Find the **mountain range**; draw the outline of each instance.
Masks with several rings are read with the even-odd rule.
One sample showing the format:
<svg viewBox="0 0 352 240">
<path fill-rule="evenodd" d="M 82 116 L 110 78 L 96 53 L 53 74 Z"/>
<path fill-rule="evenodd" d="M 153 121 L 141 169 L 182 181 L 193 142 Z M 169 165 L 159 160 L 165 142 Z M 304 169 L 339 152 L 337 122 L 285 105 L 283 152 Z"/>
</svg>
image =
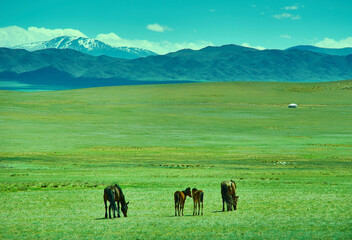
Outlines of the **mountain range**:
<svg viewBox="0 0 352 240">
<path fill-rule="evenodd" d="M 105 56 L 93 56 L 70 49 L 47 49 L 30 52 L 22 49 L 16 49 L 0 48 L 0 81 L 7 82 L 15 82 L 24 84 L 53 86 L 59 88 L 74 88 L 134 84 L 163 83 L 192 82 L 241 81 L 272 81 L 295 82 L 309 82 L 343 80 L 352 78 L 352 55 L 343 56 L 331 55 L 296 49 L 278 50 L 260 50 L 234 45 L 226 45 L 218 47 L 207 47 L 200 50 L 194 50 L 186 49 L 164 55 L 157 55 L 134 59 L 124 59 Z"/>
<path fill-rule="evenodd" d="M 337 55 L 344 56 L 352 54 L 352 49 L 351 47 L 341 48 L 323 48 L 307 45 L 298 45 L 300 46 L 296 46 L 289 48 L 288 49 L 288 50 L 292 49 L 308 51 L 319 53 L 327 54 L 332 55 Z"/>
<path fill-rule="evenodd" d="M 153 55 L 156 55 L 156 53 L 145 49 L 128 47 L 114 47 L 100 41 L 96 39 L 83 37 L 61 36 L 50 40 L 19 45 L 12 47 L 15 49 L 24 49 L 29 51 L 33 51 L 53 48 L 58 49 L 72 49 L 77 51 L 95 56 L 103 55 L 120 58 L 131 59 Z"/>
</svg>

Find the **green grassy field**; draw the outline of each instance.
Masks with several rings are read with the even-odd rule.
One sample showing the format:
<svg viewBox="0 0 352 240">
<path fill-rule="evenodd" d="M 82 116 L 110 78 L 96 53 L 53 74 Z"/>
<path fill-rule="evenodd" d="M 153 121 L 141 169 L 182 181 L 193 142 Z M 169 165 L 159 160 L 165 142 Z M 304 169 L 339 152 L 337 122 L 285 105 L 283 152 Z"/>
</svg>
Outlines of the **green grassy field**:
<svg viewBox="0 0 352 240">
<path fill-rule="evenodd" d="M 124 239 L 222 239 L 226 238 L 255 239 L 352 239 L 351 197 L 352 193 L 352 81 L 322 83 L 277 83 L 243 82 L 111 87 L 51 92 L 35 92 L 31 93 L 0 91 L 0 238 L 97 239 L 119 238 Z M 128 218 L 104 220 L 103 188 L 112 183 L 119 183 L 130 203 Z M 186 200 L 185 217 L 174 217 L 173 193 L 187 187 L 202 189 L 205 193 L 204 216 L 192 216 L 193 208 L 192 198 Z M 237 212 L 222 212 L 220 182 L 231 179 L 236 181 L 239 197 Z M 292 102 L 298 103 L 299 109 L 288 109 L 287 105 Z"/>
</svg>

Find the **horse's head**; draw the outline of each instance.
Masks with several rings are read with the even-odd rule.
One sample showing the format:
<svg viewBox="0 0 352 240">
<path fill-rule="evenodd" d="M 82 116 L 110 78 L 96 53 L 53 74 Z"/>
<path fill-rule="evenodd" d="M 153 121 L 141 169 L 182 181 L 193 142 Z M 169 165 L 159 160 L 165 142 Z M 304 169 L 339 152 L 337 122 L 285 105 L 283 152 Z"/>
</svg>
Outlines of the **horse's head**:
<svg viewBox="0 0 352 240">
<path fill-rule="evenodd" d="M 126 203 L 121 206 L 121 209 L 124 216 L 125 217 L 127 217 L 128 206 L 129 202 Z"/>
<path fill-rule="evenodd" d="M 197 188 L 193 188 L 192 191 L 192 196 L 194 196 L 194 195 L 197 190 Z"/>
<path fill-rule="evenodd" d="M 233 201 L 234 210 L 237 210 L 237 204 L 239 196 L 235 196 L 234 200 Z"/>
<path fill-rule="evenodd" d="M 188 187 L 187 189 L 186 187 L 185 194 L 185 195 L 190 197 L 191 199 L 192 197 L 192 193 L 190 187 Z"/>
</svg>

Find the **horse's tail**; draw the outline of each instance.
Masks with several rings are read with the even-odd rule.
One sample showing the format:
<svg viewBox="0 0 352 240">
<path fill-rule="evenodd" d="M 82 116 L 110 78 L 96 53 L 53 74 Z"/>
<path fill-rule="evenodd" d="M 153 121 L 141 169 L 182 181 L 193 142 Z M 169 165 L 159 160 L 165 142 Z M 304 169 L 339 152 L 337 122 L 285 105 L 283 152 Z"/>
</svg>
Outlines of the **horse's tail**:
<svg viewBox="0 0 352 240">
<path fill-rule="evenodd" d="M 222 197 L 226 202 L 228 204 L 232 204 L 232 199 L 229 193 L 228 192 L 228 186 L 225 184 L 221 184 L 221 191 Z"/>
<path fill-rule="evenodd" d="M 180 202 L 180 197 L 178 193 L 176 192 L 175 191 L 174 196 L 175 204 Z"/>
<path fill-rule="evenodd" d="M 108 200 L 114 211 L 117 211 L 117 207 L 115 202 L 115 198 L 113 190 L 110 188 L 109 188 L 105 189 L 105 190 Z"/>
<path fill-rule="evenodd" d="M 204 196 L 204 192 L 201 192 L 200 195 L 200 202 L 203 202 Z"/>
</svg>

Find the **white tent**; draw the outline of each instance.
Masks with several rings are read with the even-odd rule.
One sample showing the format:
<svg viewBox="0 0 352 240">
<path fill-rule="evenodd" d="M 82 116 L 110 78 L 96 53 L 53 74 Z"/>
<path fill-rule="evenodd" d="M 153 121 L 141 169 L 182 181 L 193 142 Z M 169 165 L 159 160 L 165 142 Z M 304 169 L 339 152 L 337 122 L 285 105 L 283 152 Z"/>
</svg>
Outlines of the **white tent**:
<svg viewBox="0 0 352 240">
<path fill-rule="evenodd" d="M 292 103 L 288 105 L 288 108 L 296 108 L 299 106 L 297 104 L 293 103 Z"/>
</svg>

